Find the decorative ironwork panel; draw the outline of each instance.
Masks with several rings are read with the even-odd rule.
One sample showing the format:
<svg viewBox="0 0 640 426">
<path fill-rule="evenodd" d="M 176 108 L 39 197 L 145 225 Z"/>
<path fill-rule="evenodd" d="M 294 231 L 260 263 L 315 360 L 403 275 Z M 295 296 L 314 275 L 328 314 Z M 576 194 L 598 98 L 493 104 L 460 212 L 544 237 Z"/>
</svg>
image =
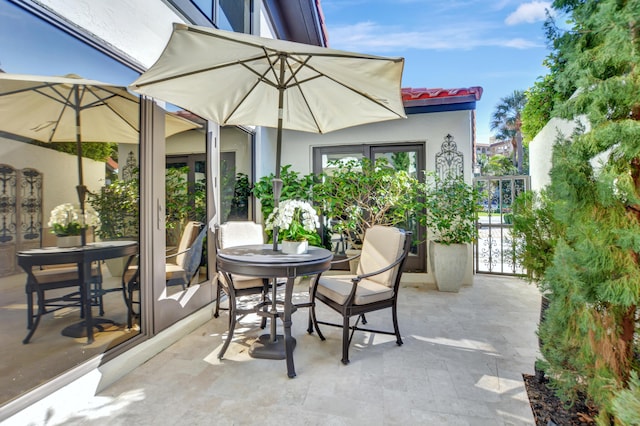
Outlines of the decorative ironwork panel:
<svg viewBox="0 0 640 426">
<path fill-rule="evenodd" d="M 16 192 L 17 170 L 10 166 L 5 164 L 0 164 L 0 244 L 5 244 L 11 242 L 15 243 L 17 238 L 17 197 Z"/>
<path fill-rule="evenodd" d="M 447 134 L 444 141 L 441 146 L 441 151 L 436 154 L 435 162 L 436 172 L 440 178 L 446 180 L 446 179 L 462 177 L 464 172 L 463 165 L 463 154 L 457 150 L 457 146 L 452 135 Z"/>
<path fill-rule="evenodd" d="M 40 240 L 42 227 L 42 184 L 43 180 L 42 173 L 34 169 L 23 169 L 21 174 L 20 189 L 20 226 L 21 238 L 25 241 Z"/>
<path fill-rule="evenodd" d="M 128 181 L 137 177 L 138 169 L 138 165 L 135 156 L 131 150 L 127 156 L 126 162 L 122 169 L 122 175 L 124 181 Z"/>
<path fill-rule="evenodd" d="M 516 256 L 514 246 L 519 242 L 514 240 L 512 232 L 513 223 L 512 206 L 514 200 L 518 194 L 529 189 L 530 181 L 529 176 L 484 176 L 474 178 L 474 186 L 482 193 L 481 208 L 477 223 L 478 239 L 474 246 L 475 260 L 475 271 L 479 273 L 522 275 L 526 273 Z"/>
</svg>

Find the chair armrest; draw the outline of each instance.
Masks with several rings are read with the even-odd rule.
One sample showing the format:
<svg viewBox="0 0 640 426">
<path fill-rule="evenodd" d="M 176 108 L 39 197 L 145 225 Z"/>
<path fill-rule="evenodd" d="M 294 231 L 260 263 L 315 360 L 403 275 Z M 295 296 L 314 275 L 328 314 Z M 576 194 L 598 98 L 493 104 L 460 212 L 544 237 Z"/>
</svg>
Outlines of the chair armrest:
<svg viewBox="0 0 640 426">
<path fill-rule="evenodd" d="M 362 280 L 362 279 L 381 274 L 393 268 L 397 265 L 406 257 L 407 253 L 403 252 L 400 257 L 397 258 L 394 262 L 383 268 L 379 270 L 372 272 L 356 276 L 351 280 L 356 284 Z"/>
<path fill-rule="evenodd" d="M 361 255 L 361 253 L 356 254 L 356 255 L 342 259 L 334 260 L 330 262 L 331 265 L 338 264 L 346 262 L 359 258 Z"/>
<path fill-rule="evenodd" d="M 188 252 L 192 249 L 191 248 L 187 248 L 187 249 L 180 252 L 178 252 L 171 254 L 165 256 L 166 259 L 169 259 Z"/>
</svg>

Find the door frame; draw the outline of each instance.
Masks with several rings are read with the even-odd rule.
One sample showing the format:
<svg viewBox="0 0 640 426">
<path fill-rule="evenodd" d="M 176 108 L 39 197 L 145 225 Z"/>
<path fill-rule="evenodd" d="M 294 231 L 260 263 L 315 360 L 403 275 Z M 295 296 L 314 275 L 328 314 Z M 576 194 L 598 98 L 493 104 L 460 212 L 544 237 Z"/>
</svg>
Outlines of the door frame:
<svg viewBox="0 0 640 426">
<path fill-rule="evenodd" d="M 425 177 L 424 172 L 426 169 L 426 146 L 425 142 L 399 142 L 397 143 L 363 144 L 341 145 L 334 145 L 313 147 L 312 152 L 312 170 L 315 175 L 319 175 L 322 171 L 322 155 L 327 154 L 353 154 L 373 160 L 376 154 L 382 153 L 401 152 L 416 152 L 417 164 L 416 174 L 419 181 L 423 182 Z M 422 225 L 418 224 L 418 234 L 413 236 L 413 240 L 418 242 L 416 254 L 408 257 L 404 267 L 404 271 L 409 272 L 427 272 L 426 251 L 426 228 Z M 340 258 L 339 254 L 335 258 Z"/>
</svg>

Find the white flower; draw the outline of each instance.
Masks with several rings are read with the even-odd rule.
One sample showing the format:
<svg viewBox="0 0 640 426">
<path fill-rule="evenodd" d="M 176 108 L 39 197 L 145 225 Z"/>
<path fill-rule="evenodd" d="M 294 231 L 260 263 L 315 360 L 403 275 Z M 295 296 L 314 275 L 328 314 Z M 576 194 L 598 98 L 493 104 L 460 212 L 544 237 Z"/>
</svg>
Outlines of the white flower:
<svg viewBox="0 0 640 426">
<path fill-rule="evenodd" d="M 271 230 L 276 226 L 282 231 L 289 231 L 296 233 L 295 228 L 301 227 L 306 231 L 311 233 L 316 231 L 319 226 L 319 218 L 314 208 L 307 201 L 293 200 L 283 200 L 279 205 L 269 216 L 265 223 L 265 230 Z M 296 237 L 296 235 L 289 235 L 289 237 Z"/>
<path fill-rule="evenodd" d="M 58 235 L 79 235 L 80 229 L 88 227 L 97 227 L 101 224 L 98 213 L 89 205 L 85 206 L 85 211 L 84 218 L 78 204 L 64 203 L 57 206 L 52 210 L 48 226 L 52 228 L 52 232 Z"/>
</svg>

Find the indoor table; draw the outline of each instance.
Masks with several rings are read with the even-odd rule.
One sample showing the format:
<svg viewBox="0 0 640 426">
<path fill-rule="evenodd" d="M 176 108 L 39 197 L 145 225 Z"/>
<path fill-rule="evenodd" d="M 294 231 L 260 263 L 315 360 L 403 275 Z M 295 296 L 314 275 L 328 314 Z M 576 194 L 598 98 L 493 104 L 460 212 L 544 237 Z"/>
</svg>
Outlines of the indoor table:
<svg viewBox="0 0 640 426">
<path fill-rule="evenodd" d="M 104 241 L 91 243 L 84 246 L 70 247 L 46 247 L 27 250 L 18 252 L 17 257 L 18 264 L 23 268 L 33 282 L 38 282 L 33 273 L 33 269 L 45 265 L 56 265 L 72 263 L 77 264 L 79 275 L 78 284 L 85 315 L 84 324 L 86 328 L 87 343 L 94 342 L 93 331 L 94 322 L 92 317 L 91 302 L 91 266 L 93 262 L 101 261 L 106 259 L 117 258 L 134 255 L 138 252 L 138 245 L 136 241 Z M 39 323 L 41 315 L 40 301 L 44 299 L 44 295 L 36 287 L 36 291 L 39 302 L 36 320 L 22 343 L 28 343 Z"/>
<path fill-rule="evenodd" d="M 288 377 L 292 378 L 296 376 L 293 358 L 293 350 L 295 346 L 295 340 L 291 335 L 291 314 L 299 307 L 308 307 L 311 303 L 293 304 L 292 298 L 295 277 L 312 275 L 320 273 L 330 269 L 333 256 L 332 252 L 322 248 L 310 246 L 306 254 L 286 254 L 279 250 L 274 251 L 272 244 L 231 247 L 219 250 L 217 254 L 217 269 L 224 273 L 273 279 L 271 305 L 271 311 L 265 311 L 259 308 L 256 314 L 271 317 L 270 333 L 261 336 L 252 345 L 249 351 L 250 356 L 255 358 L 278 359 L 286 359 Z M 276 296 L 277 286 L 275 280 L 278 278 L 286 278 L 285 293 L 282 311 L 278 310 Z M 277 335 L 276 330 L 276 318 L 281 318 L 283 323 L 284 335 Z"/>
</svg>

